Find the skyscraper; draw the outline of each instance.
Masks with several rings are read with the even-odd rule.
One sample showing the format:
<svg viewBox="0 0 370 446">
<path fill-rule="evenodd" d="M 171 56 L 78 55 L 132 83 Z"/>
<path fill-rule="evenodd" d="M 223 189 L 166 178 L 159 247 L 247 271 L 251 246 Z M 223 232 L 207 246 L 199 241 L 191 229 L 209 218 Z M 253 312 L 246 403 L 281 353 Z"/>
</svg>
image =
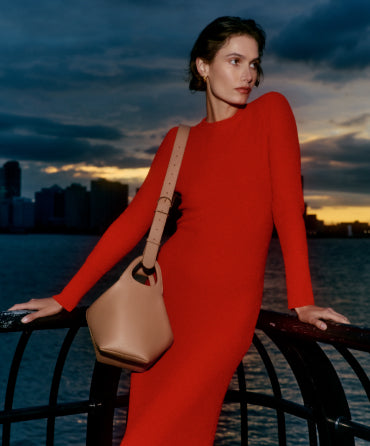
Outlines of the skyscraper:
<svg viewBox="0 0 370 446">
<path fill-rule="evenodd" d="M 2 172 L 0 178 L 3 184 L 0 184 L 0 187 L 3 186 L 5 190 L 5 198 L 21 197 L 21 169 L 19 163 L 16 161 L 8 161 L 3 165 Z"/>
<path fill-rule="evenodd" d="M 99 179 L 91 181 L 90 206 L 90 224 L 92 229 L 96 231 L 103 232 L 122 212 L 128 206 L 128 185 L 110 181 L 103 179 Z"/>
<path fill-rule="evenodd" d="M 5 199 L 6 193 L 5 183 L 5 179 L 4 168 L 2 167 L 0 167 L 0 200 L 1 200 Z"/>
<path fill-rule="evenodd" d="M 63 189 L 56 185 L 49 188 L 43 188 L 39 191 L 35 193 L 35 222 L 38 229 L 57 229 L 64 226 L 64 203 L 65 193 Z"/>
<path fill-rule="evenodd" d="M 72 184 L 65 189 L 65 220 L 66 228 L 70 230 L 74 230 L 81 231 L 89 229 L 89 213 L 90 209 L 89 194 L 85 187 L 79 184 Z"/>
</svg>

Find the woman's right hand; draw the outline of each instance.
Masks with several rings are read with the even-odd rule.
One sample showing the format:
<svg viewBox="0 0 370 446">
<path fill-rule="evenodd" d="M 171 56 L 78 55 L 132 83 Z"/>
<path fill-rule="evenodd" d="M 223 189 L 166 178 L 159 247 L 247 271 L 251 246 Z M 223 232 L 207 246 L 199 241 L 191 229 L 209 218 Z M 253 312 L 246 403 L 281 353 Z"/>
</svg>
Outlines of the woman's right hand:
<svg viewBox="0 0 370 446">
<path fill-rule="evenodd" d="M 32 299 L 27 302 L 16 304 L 11 307 L 8 311 L 25 310 L 32 310 L 33 312 L 24 316 L 21 320 L 22 323 L 28 323 L 32 321 L 41 317 L 51 316 L 57 314 L 63 310 L 63 308 L 55 299 L 51 298 L 43 298 L 41 299 Z"/>
</svg>

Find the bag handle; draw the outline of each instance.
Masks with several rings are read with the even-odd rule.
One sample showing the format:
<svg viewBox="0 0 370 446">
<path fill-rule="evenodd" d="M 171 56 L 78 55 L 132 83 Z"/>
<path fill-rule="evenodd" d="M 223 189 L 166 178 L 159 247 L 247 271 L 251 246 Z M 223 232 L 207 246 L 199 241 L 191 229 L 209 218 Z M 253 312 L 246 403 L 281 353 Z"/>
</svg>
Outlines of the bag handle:
<svg viewBox="0 0 370 446">
<path fill-rule="evenodd" d="M 151 275 L 154 271 L 154 267 L 166 221 L 172 203 L 172 199 L 177 180 L 190 129 L 190 127 L 181 125 L 178 129 L 166 174 L 155 212 L 153 220 L 144 250 L 142 263 L 144 272 Z"/>
</svg>

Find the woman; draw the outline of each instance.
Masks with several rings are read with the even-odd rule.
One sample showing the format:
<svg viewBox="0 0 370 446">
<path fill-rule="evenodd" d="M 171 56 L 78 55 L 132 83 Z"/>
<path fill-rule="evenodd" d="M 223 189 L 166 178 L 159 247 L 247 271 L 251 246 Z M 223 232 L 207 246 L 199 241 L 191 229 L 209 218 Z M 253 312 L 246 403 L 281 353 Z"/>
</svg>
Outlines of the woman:
<svg viewBox="0 0 370 446">
<path fill-rule="evenodd" d="M 209 24 L 199 36 L 192 50 L 190 64 L 190 90 L 206 91 L 207 117 L 191 129 L 176 189 L 182 196 L 181 211 L 177 231 L 163 246 L 158 258 L 163 273 L 165 301 L 173 329 L 175 342 L 161 360 L 145 373 L 132 375 L 128 424 L 122 446 L 183 446 L 204 446 L 213 444 L 219 414 L 226 389 L 235 369 L 250 345 L 261 303 L 265 263 L 274 222 L 279 235 L 285 263 L 289 307 L 295 309 L 300 320 L 325 329 L 325 319 L 346 323 L 348 319 L 328 308 L 314 306 L 309 270 L 303 215 L 304 205 L 301 187 L 299 146 L 294 118 L 286 99 L 278 93 L 269 93 L 246 105 L 251 90 L 259 84 L 262 71 L 260 65 L 265 42 L 264 32 L 254 21 L 231 17 L 222 17 Z M 11 309 L 29 309 L 37 311 L 24 317 L 23 322 L 27 323 L 39 317 L 57 313 L 63 308 L 71 310 L 94 283 L 137 244 L 149 228 L 165 173 L 176 131 L 172 129 L 161 144 L 145 182 L 128 208 L 107 230 L 80 270 L 58 296 L 16 305 Z"/>
</svg>

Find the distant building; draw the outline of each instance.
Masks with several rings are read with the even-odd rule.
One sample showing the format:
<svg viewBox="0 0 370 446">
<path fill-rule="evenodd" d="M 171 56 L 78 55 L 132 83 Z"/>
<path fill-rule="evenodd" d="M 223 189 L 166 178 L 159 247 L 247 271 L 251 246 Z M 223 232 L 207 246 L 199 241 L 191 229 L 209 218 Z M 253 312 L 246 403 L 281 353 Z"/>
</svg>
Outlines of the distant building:
<svg viewBox="0 0 370 446">
<path fill-rule="evenodd" d="M 0 200 L 2 200 L 6 198 L 6 193 L 5 180 L 5 176 L 3 167 L 1 167 L 0 170 Z"/>
<path fill-rule="evenodd" d="M 360 237 L 369 236 L 369 225 L 370 224 L 362 222 L 356 221 L 355 222 L 351 222 L 345 223 L 347 222 L 340 223 L 336 225 L 336 233 L 339 234 L 344 237 Z"/>
<path fill-rule="evenodd" d="M 324 223 L 322 220 L 318 220 L 316 214 L 309 214 L 305 213 L 304 220 L 305 218 L 306 231 L 308 236 L 315 236 L 320 234 L 324 231 L 325 227 Z"/>
<path fill-rule="evenodd" d="M 3 196 L 3 198 L 11 199 L 14 197 L 21 197 L 21 169 L 19 163 L 16 161 L 7 161 L 0 170 L 0 196 Z"/>
<path fill-rule="evenodd" d="M 15 197 L 12 201 L 12 229 L 17 230 L 29 230 L 34 228 L 35 224 L 35 206 L 31 199 L 20 197 Z"/>
<path fill-rule="evenodd" d="M 11 224 L 11 213 L 10 200 L 3 198 L 4 199 L 0 199 L 0 229 L 3 230 L 7 230 L 10 228 Z"/>
<path fill-rule="evenodd" d="M 85 187 L 79 184 L 73 184 L 65 189 L 65 222 L 66 228 L 70 230 L 83 231 L 89 229 L 90 215 L 90 210 L 89 193 Z"/>
<path fill-rule="evenodd" d="M 102 232 L 117 218 L 128 205 L 128 185 L 117 182 L 113 182 L 103 179 L 99 179 L 91 181 L 90 204 L 90 225 L 92 230 Z"/>
<path fill-rule="evenodd" d="M 49 188 L 44 188 L 40 191 L 35 193 L 35 224 L 38 229 L 49 229 L 54 230 L 63 228 L 65 225 L 65 209 L 64 202 L 65 198 L 63 189 L 56 185 Z"/>
<path fill-rule="evenodd" d="M 10 230 L 13 226 L 13 199 L 21 196 L 21 169 L 19 163 L 16 161 L 7 161 L 0 169 L 0 230 Z"/>
</svg>

